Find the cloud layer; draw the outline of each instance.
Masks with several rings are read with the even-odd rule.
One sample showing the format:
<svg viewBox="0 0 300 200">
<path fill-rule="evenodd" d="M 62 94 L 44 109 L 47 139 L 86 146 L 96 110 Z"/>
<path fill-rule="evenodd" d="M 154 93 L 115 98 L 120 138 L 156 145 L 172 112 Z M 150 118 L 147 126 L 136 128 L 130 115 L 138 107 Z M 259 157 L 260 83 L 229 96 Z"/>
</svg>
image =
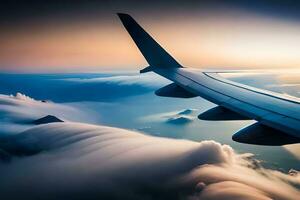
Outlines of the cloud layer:
<svg viewBox="0 0 300 200">
<path fill-rule="evenodd" d="M 34 154 L 30 156 L 17 154 L 2 149 L 3 153 L 10 156 L 10 161 L 0 163 L 0 196 L 6 199 L 36 199 L 40 198 L 45 199 L 129 199 L 298 199 L 300 192 L 295 186 L 300 186 L 300 179 L 297 172 L 292 172 L 293 176 L 262 168 L 259 163 L 247 155 L 239 155 L 229 146 L 210 141 L 196 142 L 163 138 L 144 135 L 136 132 L 109 127 L 67 122 L 43 125 L 30 129 L 13 138 L 10 144 L 25 151 L 31 150 Z"/>
<path fill-rule="evenodd" d="M 66 120 L 76 121 L 80 119 L 87 119 L 88 117 L 87 115 L 72 107 L 47 101 L 39 101 L 20 93 L 15 94 L 17 95 L 4 95 L 0 94 L 0 117 L 1 121 L 0 126 L 0 134 L 7 134 L 18 133 L 24 130 L 33 126 L 32 122 L 42 117 L 49 115 L 54 115 L 59 118 Z"/>
<path fill-rule="evenodd" d="M 154 91 L 156 89 L 170 83 L 167 80 L 152 73 L 138 75 L 133 73 L 124 75 L 112 74 L 102 74 L 72 75 L 47 75 L 39 76 L 22 74 L 14 75 L 0 75 L 1 80 L 0 93 L 4 94 L 8 94 L 20 92 L 35 98 L 36 99 L 50 99 L 56 102 L 73 102 L 86 101 L 109 102 L 114 101 L 131 96 L 139 95 Z"/>
<path fill-rule="evenodd" d="M 39 101 L 17 92 L 16 96 L 0 95 L 0 114 L 1 120 L 0 131 L 9 135 L 0 137 L 0 197 L 4 199 L 116 199 L 235 199 L 295 199 L 299 198 L 300 178 L 299 173 L 292 169 L 290 174 L 285 174 L 278 171 L 264 168 L 248 154 L 238 155 L 230 146 L 211 141 L 194 142 L 186 140 L 177 140 L 150 136 L 127 130 L 109 127 L 70 122 L 85 118 L 84 113 L 68 105 Z M 194 120 L 197 112 L 189 109 L 181 112 L 165 113 L 149 117 L 155 119 L 167 121 L 175 117 L 189 117 Z M 128 85 L 135 85 L 136 80 L 125 81 L 124 77 L 116 78 L 110 78 L 86 80 L 69 80 L 73 82 L 109 82 L 128 88 Z M 63 123 L 55 123 L 37 126 L 27 123 L 50 114 L 67 121 Z"/>
</svg>

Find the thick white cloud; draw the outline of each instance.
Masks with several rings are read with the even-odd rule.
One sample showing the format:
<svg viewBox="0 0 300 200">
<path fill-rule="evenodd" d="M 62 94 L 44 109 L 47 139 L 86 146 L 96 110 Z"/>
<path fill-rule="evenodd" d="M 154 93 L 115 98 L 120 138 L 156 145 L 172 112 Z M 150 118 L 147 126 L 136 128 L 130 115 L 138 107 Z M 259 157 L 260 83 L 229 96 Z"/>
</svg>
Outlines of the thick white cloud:
<svg viewBox="0 0 300 200">
<path fill-rule="evenodd" d="M 178 140 L 149 136 L 135 132 L 116 128 L 92 125 L 81 123 L 66 122 L 48 124 L 34 127 L 24 132 L 0 139 L 0 197 L 4 199 L 125 199 L 281 199 L 295 199 L 299 198 L 300 176 L 297 171 L 293 171 L 289 174 L 263 168 L 251 156 L 237 154 L 229 145 L 222 145 L 213 141 L 194 142 L 186 140 Z M 12 129 L 14 133 L 34 126 L 25 122 L 51 114 L 68 121 L 78 118 L 83 118 L 82 113 L 74 108 L 55 103 L 38 101 L 21 94 L 14 96 L 0 95 L 0 103 L 1 131 Z M 159 115 L 166 120 L 171 116 L 194 116 L 194 110 L 184 110 L 186 111 Z"/>
<path fill-rule="evenodd" d="M 69 120 L 76 121 L 80 119 L 88 118 L 88 115 L 87 115 L 72 107 L 66 105 L 58 104 L 51 102 L 45 102 L 39 101 L 20 93 L 15 94 L 17 95 L 0 95 L 0 116 L 1 120 L 0 127 L 0 134 L 18 133 L 24 130 L 33 126 L 31 122 L 42 117 L 49 115 L 54 115 L 59 118 L 63 120 Z"/>
<path fill-rule="evenodd" d="M 299 174 L 295 172 L 291 176 L 277 171 L 265 169 L 247 155 L 239 155 L 229 146 L 220 144 L 213 141 L 194 142 L 186 140 L 178 140 L 149 136 L 134 132 L 121 129 L 108 127 L 66 122 L 42 125 L 22 133 L 6 144 L 14 145 L 25 152 L 32 151 L 34 155 L 21 157 L 11 153 L 11 161 L 0 163 L 0 196 L 6 199 L 34 199 L 38 198 L 47 199 L 109 199 L 113 198 L 120 199 L 298 199 L 300 192 L 295 186 L 300 186 Z"/>
</svg>

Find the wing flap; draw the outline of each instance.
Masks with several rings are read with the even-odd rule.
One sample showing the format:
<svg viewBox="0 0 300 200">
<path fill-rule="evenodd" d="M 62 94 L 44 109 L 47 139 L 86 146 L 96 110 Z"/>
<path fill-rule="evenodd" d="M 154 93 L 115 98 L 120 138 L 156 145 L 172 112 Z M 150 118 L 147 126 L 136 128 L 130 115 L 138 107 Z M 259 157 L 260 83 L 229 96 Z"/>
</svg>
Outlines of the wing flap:
<svg viewBox="0 0 300 200">
<path fill-rule="evenodd" d="M 193 94 L 181 87 L 174 83 L 172 83 L 168 85 L 155 91 L 155 94 L 158 96 L 166 97 L 183 98 L 192 98 L 198 96 L 194 94 Z"/>
<path fill-rule="evenodd" d="M 300 139 L 296 137 L 287 134 L 281 131 L 261 124 L 261 123 L 257 122 L 239 131 L 232 136 L 232 139 L 237 142 L 249 144 L 264 145 L 273 146 L 277 146 L 290 144 L 299 143 Z"/>
<path fill-rule="evenodd" d="M 230 110 L 221 106 L 217 106 L 215 107 L 210 109 L 204 112 L 197 117 L 202 120 L 215 121 L 222 121 L 239 120 L 247 120 L 252 119 L 247 117 L 246 117 Z"/>
</svg>

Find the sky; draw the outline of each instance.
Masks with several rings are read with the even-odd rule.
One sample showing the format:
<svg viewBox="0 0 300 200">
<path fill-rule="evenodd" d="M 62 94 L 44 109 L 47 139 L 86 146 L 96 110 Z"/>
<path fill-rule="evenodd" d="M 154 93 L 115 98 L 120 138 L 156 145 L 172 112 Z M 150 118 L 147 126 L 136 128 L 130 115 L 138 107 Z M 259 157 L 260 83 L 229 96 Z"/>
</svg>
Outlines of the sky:
<svg viewBox="0 0 300 200">
<path fill-rule="evenodd" d="M 300 44 L 300 2 L 291 0 L 285 1 L 274 0 L 246 1 L 229 0 L 225 1 L 150 1 L 117 0 L 99 1 L 55 1 L 5 1 L 1 4 L 0 13 L 0 72 L 24 73 L 73 72 L 93 72 L 117 70 L 139 69 L 148 65 L 122 26 L 116 15 L 117 12 L 124 12 L 131 15 L 168 51 L 184 66 L 208 69 L 262 69 L 269 68 L 282 69 L 291 68 L 296 69 L 300 64 L 300 52 L 298 48 Z"/>
<path fill-rule="evenodd" d="M 223 73 L 219 74 L 232 81 L 300 98 L 300 73 L 298 60 L 300 53 L 297 48 L 300 43 L 300 2 L 294 1 L 265 0 L 181 1 L 177 0 L 159 1 L 108 0 L 104 1 L 81 0 L 23 1 L 12 0 L 0 3 L 0 199 L 122 199 L 252 199 L 297 199 L 300 194 L 300 144 L 270 147 L 237 143 L 232 140 L 232 134 L 252 124 L 254 120 L 218 122 L 199 120 L 198 115 L 214 107 L 213 103 L 201 98 L 180 99 L 155 96 L 155 91 L 171 82 L 153 73 L 139 74 L 137 70 L 148 65 L 118 19 L 116 12 L 129 13 L 164 47 L 184 66 L 212 69 L 294 69 L 280 73 Z"/>
</svg>

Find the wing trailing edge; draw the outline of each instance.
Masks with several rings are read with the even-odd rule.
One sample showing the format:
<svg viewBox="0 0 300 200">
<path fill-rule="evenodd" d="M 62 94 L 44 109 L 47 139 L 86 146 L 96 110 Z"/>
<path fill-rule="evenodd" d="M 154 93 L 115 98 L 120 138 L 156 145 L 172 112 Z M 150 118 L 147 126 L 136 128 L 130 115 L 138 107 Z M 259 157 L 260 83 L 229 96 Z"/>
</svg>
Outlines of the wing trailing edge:
<svg viewBox="0 0 300 200">
<path fill-rule="evenodd" d="M 233 135 L 232 138 L 234 141 L 242 143 L 260 145 L 275 146 L 291 144 L 298 143 L 300 142 L 300 138 L 295 137 L 287 134 L 279 130 L 268 127 L 258 122 L 257 122 L 245 128 L 244 128 Z"/>
<path fill-rule="evenodd" d="M 197 117 L 202 120 L 213 121 L 223 121 L 240 120 L 248 120 L 252 119 L 242 115 L 241 115 L 238 113 L 230 110 L 224 107 L 220 106 L 216 106 L 216 107 L 210 109 L 204 112 Z"/>
<path fill-rule="evenodd" d="M 155 91 L 155 94 L 158 96 L 166 97 L 183 98 L 192 98 L 198 96 L 194 94 L 193 94 L 181 87 L 174 83 L 172 83 L 168 85 Z"/>
<path fill-rule="evenodd" d="M 140 73 L 146 73 L 154 70 L 154 67 L 149 66 L 147 67 L 143 68 L 145 69 L 140 70 Z"/>
</svg>

